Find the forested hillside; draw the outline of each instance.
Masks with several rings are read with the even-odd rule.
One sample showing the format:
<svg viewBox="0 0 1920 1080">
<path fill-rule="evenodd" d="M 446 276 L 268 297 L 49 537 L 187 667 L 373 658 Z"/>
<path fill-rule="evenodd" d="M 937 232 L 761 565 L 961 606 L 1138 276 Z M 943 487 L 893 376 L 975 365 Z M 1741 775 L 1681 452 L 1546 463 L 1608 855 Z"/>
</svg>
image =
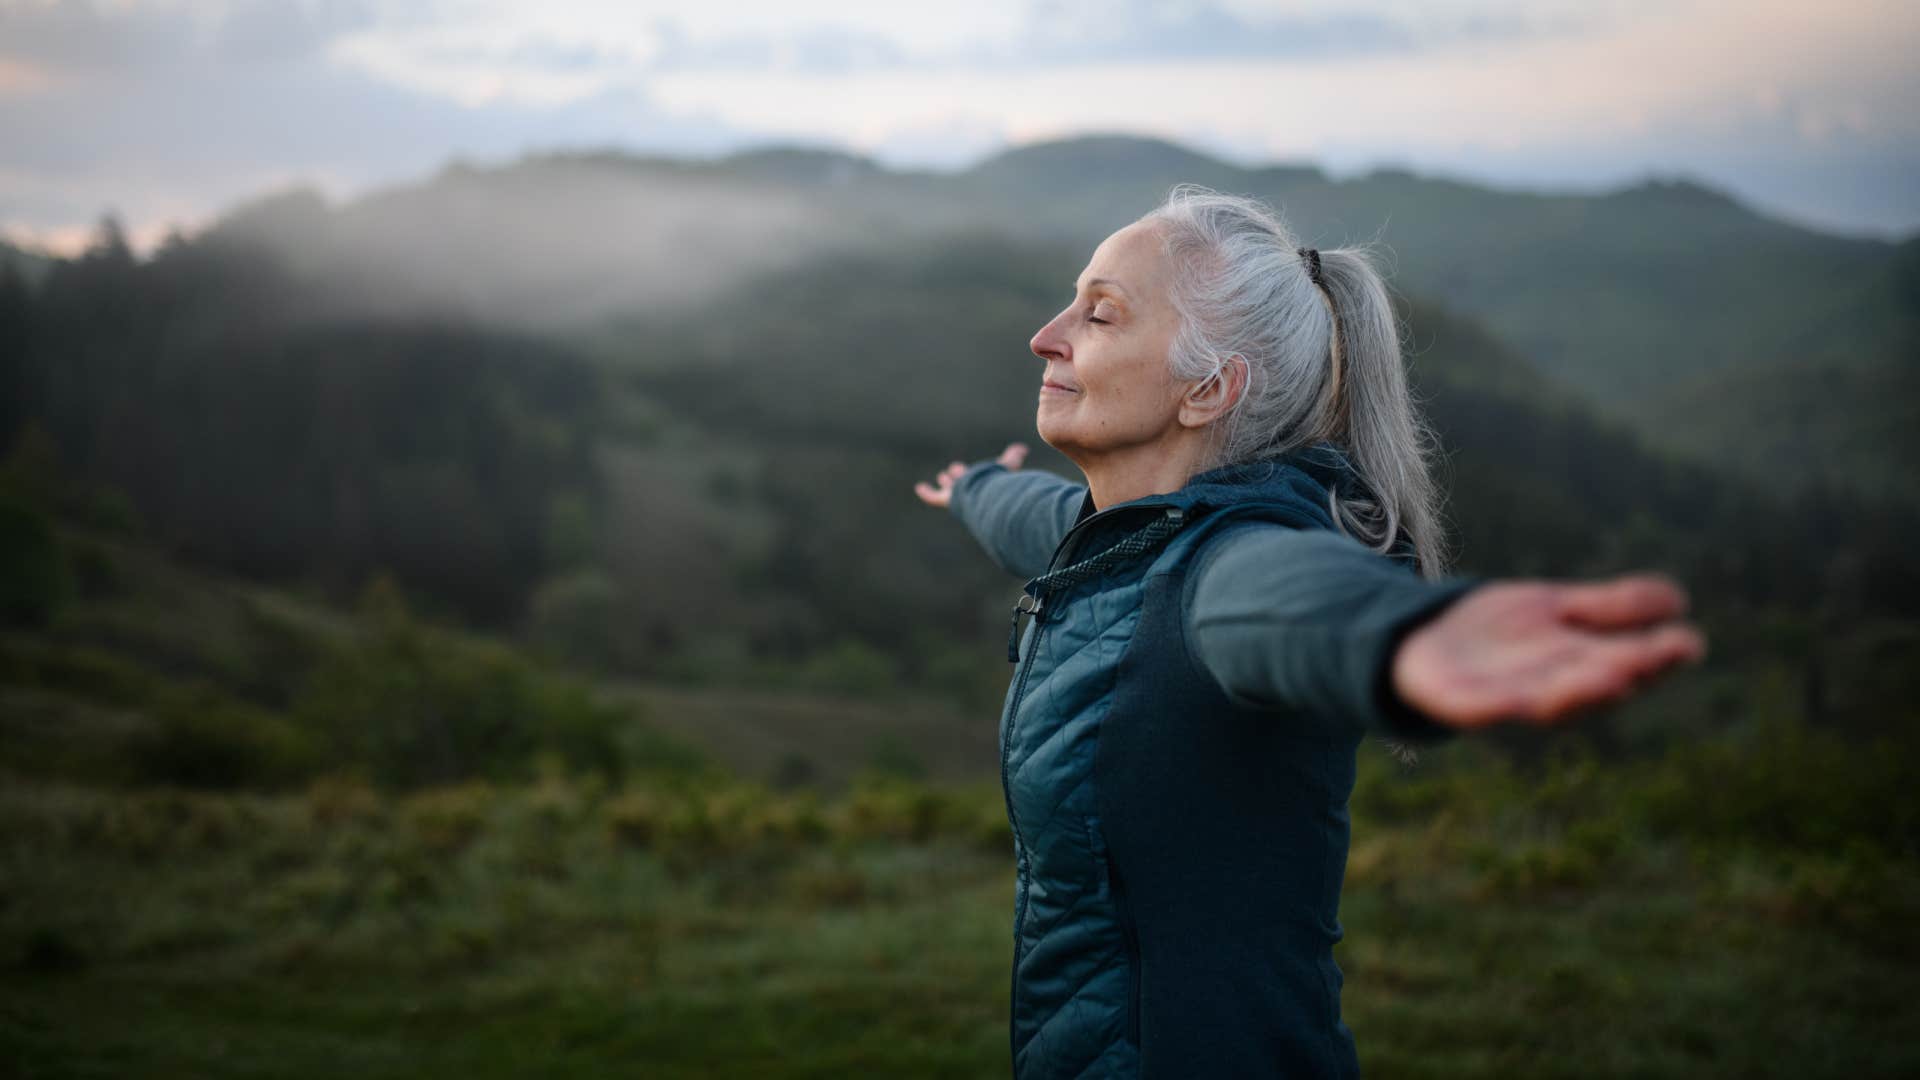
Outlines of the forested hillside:
<svg viewBox="0 0 1920 1080">
<path fill-rule="evenodd" d="M 545 155 L 493 170 L 454 165 L 429 181 L 332 208 L 308 192 L 269 198 L 234 213 L 201 242 L 260 242 L 316 284 L 307 304 L 315 312 L 461 311 L 491 323 L 577 329 L 637 311 L 670 312 L 726 292 L 749 278 L 847 255 L 882 256 L 963 236 L 1008 238 L 1081 257 L 1105 234 L 1154 205 L 1174 183 L 1197 182 L 1274 201 L 1312 244 L 1374 243 L 1390 254 L 1401 290 L 1478 320 L 1537 367 L 1658 444 L 1773 486 L 1819 483 L 1914 500 L 1912 442 L 1800 441 L 1851 430 L 1904 432 L 1917 426 L 1910 388 L 1920 356 L 1920 300 L 1915 293 L 1914 246 L 1828 236 L 1760 216 L 1721 194 L 1686 181 L 1652 181 L 1598 196 L 1507 192 L 1388 169 L 1338 181 L 1307 165 L 1242 168 L 1155 140 L 1105 137 L 1020 147 L 959 174 L 893 173 L 857 157 L 827 151 L 769 150 L 704 162 L 599 154 Z M 1788 425 L 1754 375 L 1793 386 L 1796 420 Z"/>
<path fill-rule="evenodd" d="M 37 286 L 12 276 L 0 294 L 0 340 L 7 340 L 5 441 L 41 432 L 65 468 L 123 493 L 148 532 L 184 557 L 261 579 L 305 582 L 344 600 L 385 571 L 429 609 L 535 642 L 576 664 L 617 673 L 695 678 L 839 659 L 852 682 L 992 687 L 996 672 L 970 644 L 1007 588 L 953 527 L 908 497 L 910 483 L 952 457 L 977 457 L 1030 434 L 1035 365 L 1024 341 L 1058 306 L 1085 250 L 1051 233 L 938 232 L 925 220 L 745 259 L 693 245 L 699 278 L 661 287 L 657 271 L 608 285 L 642 299 L 600 315 L 534 320 L 420 295 L 390 296 L 330 259 L 369 257 L 380 225 L 404 203 L 416 229 L 438 230 L 437 273 L 486 281 L 479 294 L 591 270 L 556 240 L 542 265 L 522 258 L 527 226 L 473 230 L 473 206 L 524 206 L 552 170 L 592 177 L 581 197 L 632 199 L 637 226 L 665 215 L 685 231 L 640 243 L 657 258 L 706 235 L 739 239 L 762 219 L 713 224 L 704 203 L 665 202 L 676 173 L 727 176 L 731 200 L 771 185 L 793 207 L 819 195 L 831 214 L 885 216 L 943 186 L 975 199 L 1058 197 L 1087 155 L 1112 157 L 1094 188 L 1118 198 L 1166 170 L 1226 168 L 1155 144 L 1093 143 L 1024 150 L 955 179 L 892 175 L 839 156 L 763 154 L 713 166 L 586 159 L 523 164 L 496 175 L 454 170 L 430 186 L 335 210 L 294 198 L 243 211 L 221 228 L 138 261 L 109 227 L 86 257 L 53 265 Z M 1673 460 L 1469 316 L 1416 297 L 1404 309 L 1413 376 L 1441 438 L 1460 566 L 1471 572 L 1573 574 L 1650 564 L 1680 574 L 1714 606 L 1914 615 L 1920 599 L 1906 545 L 1917 504 L 1858 486 L 1763 482 L 1747 472 Z M 1842 426 L 1799 397 L 1809 454 L 1898 455 L 1913 444 L 1897 396 Z M 1804 392 L 1811 368 L 1781 360 L 1743 395 L 1720 395 L 1683 429 L 1700 444 L 1750 428 L 1729 408 Z M 1579 214 L 1620 214 L 1650 199 L 1641 235 L 1679 228 L 1678 203 L 1693 198 L 1726 226 L 1744 213 L 1694 191 L 1595 199 Z M 1542 214 L 1553 201 L 1382 178 L 1340 186 L 1295 169 L 1261 174 L 1350 194 L 1392 183 Z M 1858 365 L 1833 384 L 1879 398 L 1892 371 Z M 898 203 L 856 206 L 848 190 L 870 182 Z M 1888 285 L 1867 294 L 1883 313 L 1912 297 Z M 1674 379 L 1674 393 L 1710 394 L 1712 375 Z M 1795 235 L 1753 219 L 1734 234 Z M 1833 240 L 1830 249 L 1866 261 L 1868 248 Z M 585 221 L 582 205 L 548 211 Z M 823 220 L 794 224 L 825 237 Z"/>
<path fill-rule="evenodd" d="M 950 524 L 906 495 L 911 482 L 950 457 L 982 456 L 1029 434 L 1036 364 L 1023 350 L 1027 335 L 1050 315 L 1081 256 L 1067 247 L 976 235 L 933 237 L 751 274 L 701 300 L 556 333 L 503 325 L 446 311 L 316 314 L 307 301 L 328 288 L 294 271 L 271 249 L 231 239 L 176 245 L 141 263 L 110 234 L 83 259 L 54 266 L 41 286 L 12 285 L 1 335 L 26 344 L 9 354 L 8 442 L 42 431 L 68 469 L 123 491 L 152 534 L 186 557 L 260 578 L 309 582 L 344 598 L 384 570 L 434 609 L 546 643 L 584 665 L 633 673 L 695 672 L 797 662 L 851 649 L 888 678 L 932 679 L 1006 588 Z M 1904 616 L 1917 606 L 1903 538 L 1911 506 L 1834 492 L 1771 488 L 1663 458 L 1467 319 L 1415 300 L 1405 310 L 1414 377 L 1442 439 L 1461 565 L 1476 572 L 1573 574 L 1646 563 L 1685 575 L 1706 602 L 1762 606 L 1842 603 Z M 1875 587 L 1835 589 L 1836 566 Z"/>
</svg>

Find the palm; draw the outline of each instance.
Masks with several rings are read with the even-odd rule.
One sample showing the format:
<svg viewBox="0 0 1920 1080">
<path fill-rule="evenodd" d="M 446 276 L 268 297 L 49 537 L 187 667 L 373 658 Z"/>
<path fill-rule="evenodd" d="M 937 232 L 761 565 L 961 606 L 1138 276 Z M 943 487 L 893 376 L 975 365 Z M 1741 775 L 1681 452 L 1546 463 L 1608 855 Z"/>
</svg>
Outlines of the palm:
<svg viewBox="0 0 1920 1080">
<path fill-rule="evenodd" d="M 1407 704 L 1447 726 L 1471 728 L 1508 720 L 1552 724 L 1588 707 L 1623 698 L 1646 681 L 1680 663 L 1696 660 L 1705 652 L 1700 632 L 1680 619 L 1686 607 L 1685 593 L 1665 578 L 1637 575 L 1597 583 L 1497 582 L 1476 589 L 1408 636 L 1393 659 L 1392 678 L 1395 690 Z"/>
</svg>

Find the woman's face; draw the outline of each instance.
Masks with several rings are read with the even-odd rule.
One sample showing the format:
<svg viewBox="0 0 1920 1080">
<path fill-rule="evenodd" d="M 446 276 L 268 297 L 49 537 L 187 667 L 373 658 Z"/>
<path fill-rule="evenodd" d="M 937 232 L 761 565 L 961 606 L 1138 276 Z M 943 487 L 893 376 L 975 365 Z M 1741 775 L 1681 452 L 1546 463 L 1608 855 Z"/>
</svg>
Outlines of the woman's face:
<svg viewBox="0 0 1920 1080">
<path fill-rule="evenodd" d="M 1135 223 L 1108 237 L 1097 249 L 1076 284 L 1074 301 L 1031 338 L 1030 349 L 1046 362 L 1036 417 L 1039 437 L 1081 465 L 1105 455 L 1153 444 L 1176 432 L 1184 386 L 1169 372 L 1168 355 L 1180 322 L 1170 300 L 1171 271 L 1159 231 L 1153 224 Z"/>
</svg>

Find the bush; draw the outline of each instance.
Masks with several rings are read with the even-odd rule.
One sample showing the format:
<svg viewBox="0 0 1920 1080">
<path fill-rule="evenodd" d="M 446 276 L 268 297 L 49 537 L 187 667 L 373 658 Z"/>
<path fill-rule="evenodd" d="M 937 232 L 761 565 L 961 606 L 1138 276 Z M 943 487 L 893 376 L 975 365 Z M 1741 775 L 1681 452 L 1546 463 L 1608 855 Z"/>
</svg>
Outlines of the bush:
<svg viewBox="0 0 1920 1080">
<path fill-rule="evenodd" d="M 915 784 L 882 777 L 869 777 L 852 792 L 843 808 L 846 833 L 854 838 L 925 843 L 956 821 L 941 793 Z"/>
<path fill-rule="evenodd" d="M 621 636 L 621 594 L 617 583 L 604 571 L 588 569 L 573 571 L 543 583 L 533 594 L 530 604 L 530 636 L 541 649 L 568 662 L 598 669 L 618 668 L 625 658 L 625 646 Z"/>
<path fill-rule="evenodd" d="M 1920 855 L 1920 793 L 1908 775 L 1915 748 L 1890 739 L 1868 742 L 1808 730 L 1794 722 L 1775 723 L 1745 739 L 1723 738 L 1675 746 L 1649 775 L 1626 792 L 1633 809 L 1654 831 L 1715 845 L 1757 845 L 1810 852 L 1829 852 L 1850 844 L 1865 844 L 1891 855 Z"/>
<path fill-rule="evenodd" d="M 900 683 L 898 667 L 890 657 L 859 641 L 842 640 L 830 648 L 808 658 L 796 670 L 796 681 L 805 688 L 858 696 L 875 696 L 896 690 Z"/>
<path fill-rule="evenodd" d="M 18 498 L 0 494 L 0 622 L 38 626 L 46 624 L 67 601 L 73 592 L 71 569 L 48 516 Z"/>
<path fill-rule="evenodd" d="M 207 689 L 173 693 L 163 698 L 155 712 L 153 727 L 130 742 L 129 758 L 133 775 L 140 781 L 205 789 L 274 788 L 305 780 L 315 772 L 319 763 L 318 747 L 311 735 L 280 715 L 239 703 Z"/>
<path fill-rule="evenodd" d="M 335 763 L 363 769 L 384 787 L 406 789 L 478 779 L 507 781 L 528 778 L 536 754 L 556 755 L 566 768 L 620 780 L 630 763 L 647 771 L 691 771 L 704 765 L 703 757 L 663 736 L 639 731 L 632 708 L 603 702 L 583 683 L 548 672 L 504 646 L 466 642 L 413 620 L 390 585 L 376 585 L 364 600 L 360 632 L 319 665 L 299 699 L 295 711 L 316 732 L 324 733 Z"/>
<path fill-rule="evenodd" d="M 465 849 L 481 832 L 496 796 L 495 792 L 484 784 L 469 784 L 430 790 L 411 796 L 399 806 L 399 817 L 408 835 L 425 852 L 438 856 L 451 856 Z"/>
</svg>

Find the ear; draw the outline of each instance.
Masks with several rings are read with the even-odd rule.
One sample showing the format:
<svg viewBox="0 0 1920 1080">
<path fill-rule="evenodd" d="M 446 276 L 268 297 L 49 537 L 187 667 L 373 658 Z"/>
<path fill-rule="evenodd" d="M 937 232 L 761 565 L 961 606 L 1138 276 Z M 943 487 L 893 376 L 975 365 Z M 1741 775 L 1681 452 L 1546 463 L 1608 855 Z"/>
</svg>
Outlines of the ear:
<svg viewBox="0 0 1920 1080">
<path fill-rule="evenodd" d="M 1185 427 L 1198 428 L 1210 425 L 1231 410 L 1246 393 L 1248 378 L 1248 365 L 1244 357 L 1236 354 L 1227 358 L 1216 373 L 1195 383 L 1182 399 L 1178 421 Z"/>
</svg>

